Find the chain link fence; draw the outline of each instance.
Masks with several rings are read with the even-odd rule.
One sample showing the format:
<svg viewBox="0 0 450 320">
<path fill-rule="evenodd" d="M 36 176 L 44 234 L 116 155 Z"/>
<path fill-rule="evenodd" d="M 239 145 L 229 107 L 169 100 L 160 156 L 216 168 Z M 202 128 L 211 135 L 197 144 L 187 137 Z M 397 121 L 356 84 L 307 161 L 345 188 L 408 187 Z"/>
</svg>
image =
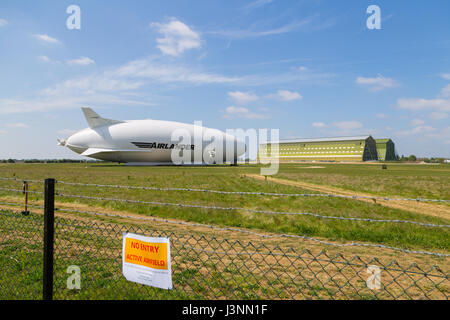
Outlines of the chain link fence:
<svg viewBox="0 0 450 320">
<path fill-rule="evenodd" d="M 278 242 L 268 243 L 226 239 L 216 236 L 197 234 L 181 229 L 175 232 L 157 230 L 156 226 L 122 222 L 106 222 L 84 217 L 57 215 L 55 220 L 53 299 L 441 299 L 448 300 L 450 285 L 446 258 L 438 258 L 444 267 L 435 264 L 422 267 L 415 263 L 364 257 L 329 253 L 325 251 L 298 250 Z M 44 224 L 43 215 L 31 212 L 28 216 L 10 211 L 0 211 L 0 299 L 42 299 L 43 237 Z M 122 232 L 128 232 L 155 237 L 170 237 L 171 247 L 173 290 L 166 290 L 150 287 L 127 281 L 122 274 Z M 80 289 L 70 289 L 71 266 L 78 266 L 80 271 Z"/>
</svg>

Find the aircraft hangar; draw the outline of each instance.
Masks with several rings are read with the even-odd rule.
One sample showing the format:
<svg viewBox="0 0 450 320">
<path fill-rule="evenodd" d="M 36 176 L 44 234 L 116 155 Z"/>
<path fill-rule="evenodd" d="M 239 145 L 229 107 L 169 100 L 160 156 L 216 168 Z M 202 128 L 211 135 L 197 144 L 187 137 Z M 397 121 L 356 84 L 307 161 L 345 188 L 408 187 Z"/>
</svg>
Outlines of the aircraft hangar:
<svg viewBox="0 0 450 320">
<path fill-rule="evenodd" d="M 282 140 L 279 141 L 279 159 L 284 162 L 305 161 L 328 161 L 332 162 L 341 161 L 365 161 L 388 160 L 392 158 L 392 153 L 395 157 L 394 145 L 391 139 L 383 140 L 377 145 L 377 141 L 369 134 L 364 136 L 337 137 L 323 138 L 302 139 Z M 258 155 L 259 160 L 266 158 L 270 155 L 272 142 L 269 142 L 264 144 L 260 144 Z M 379 158 L 377 150 L 377 146 L 380 148 L 380 153 L 383 158 Z"/>
</svg>

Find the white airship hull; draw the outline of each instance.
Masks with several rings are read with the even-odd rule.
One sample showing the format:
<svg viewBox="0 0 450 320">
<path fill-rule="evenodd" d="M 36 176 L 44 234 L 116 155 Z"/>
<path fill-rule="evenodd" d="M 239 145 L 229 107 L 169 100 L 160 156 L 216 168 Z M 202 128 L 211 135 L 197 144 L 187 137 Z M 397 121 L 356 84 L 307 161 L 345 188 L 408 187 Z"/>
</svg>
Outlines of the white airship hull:
<svg viewBox="0 0 450 320">
<path fill-rule="evenodd" d="M 188 160 L 177 164 L 192 164 L 236 162 L 237 158 L 245 153 L 246 149 L 245 144 L 234 137 L 218 130 L 177 122 L 154 120 L 142 120 L 120 121 L 103 119 L 90 109 L 82 108 L 90 127 L 76 133 L 60 144 L 81 155 L 101 160 L 139 165 L 150 165 L 173 164 L 177 152 L 181 157 L 185 151 Z M 213 149 L 211 142 L 211 136 L 216 142 Z M 196 138 L 201 131 L 202 133 L 200 140 Z M 181 139 L 180 132 L 184 135 L 184 140 Z M 192 138 L 186 139 L 186 135 Z M 208 146 L 211 150 L 208 153 Z"/>
</svg>

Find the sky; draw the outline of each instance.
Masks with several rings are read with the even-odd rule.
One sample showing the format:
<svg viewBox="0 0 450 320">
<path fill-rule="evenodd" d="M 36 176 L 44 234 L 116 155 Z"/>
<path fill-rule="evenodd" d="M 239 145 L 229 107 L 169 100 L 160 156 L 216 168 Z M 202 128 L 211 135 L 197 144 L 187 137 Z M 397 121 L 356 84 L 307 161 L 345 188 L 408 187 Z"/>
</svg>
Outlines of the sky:
<svg viewBox="0 0 450 320">
<path fill-rule="evenodd" d="M 106 118 L 121 120 L 152 119 L 186 122 L 202 121 L 204 126 L 220 129 L 279 129 L 281 139 L 342 136 L 371 134 L 374 138 L 392 138 L 399 154 L 432 157 L 450 157 L 450 1 L 416 1 L 251 0 L 141 1 L 98 0 L 94 1 L 31 1 L 1 0 L 0 5 L 0 159 L 51 158 L 82 158 L 66 148 L 57 146 L 56 138 L 65 138 L 87 126 L 80 108 L 87 105 Z M 380 29 L 372 28 L 374 11 L 366 11 L 371 4 L 380 8 Z M 72 4 L 80 9 L 80 20 L 73 19 Z M 79 29 L 73 27 L 79 21 Z"/>
</svg>

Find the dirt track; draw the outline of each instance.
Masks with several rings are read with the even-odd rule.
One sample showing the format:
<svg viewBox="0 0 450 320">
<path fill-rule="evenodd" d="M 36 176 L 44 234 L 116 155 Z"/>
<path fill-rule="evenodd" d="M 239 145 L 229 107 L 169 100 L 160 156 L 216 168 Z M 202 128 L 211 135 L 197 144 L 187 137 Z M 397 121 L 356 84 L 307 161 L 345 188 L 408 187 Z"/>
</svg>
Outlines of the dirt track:
<svg viewBox="0 0 450 320">
<path fill-rule="evenodd" d="M 253 234 L 230 230 L 219 230 L 193 222 L 189 225 L 183 224 L 185 221 L 173 219 L 167 219 L 155 217 L 146 217 L 150 220 L 138 220 L 135 218 L 142 218 L 143 214 L 112 210 L 100 207 L 95 207 L 79 203 L 69 203 L 55 202 L 56 208 L 82 211 L 95 212 L 102 214 L 111 214 L 115 217 L 88 215 L 81 215 L 77 213 L 72 213 L 60 211 L 56 211 L 57 216 L 85 221 L 100 220 L 110 221 L 114 223 L 127 223 L 152 226 L 156 230 L 163 230 L 167 232 L 173 232 L 177 234 L 195 234 L 218 238 L 225 238 L 231 241 L 235 240 L 252 242 L 256 244 L 263 244 L 287 249 L 295 249 L 298 253 L 306 249 L 316 254 L 325 250 L 330 255 L 338 255 L 342 254 L 349 258 L 357 256 L 370 260 L 373 256 L 381 259 L 414 262 L 424 266 L 430 266 L 434 263 L 442 264 L 447 259 L 421 255 L 411 254 L 379 248 L 357 247 L 337 247 L 321 244 L 307 239 L 285 238 L 263 238 Z M 23 209 L 16 206 L 0 205 L 0 209 L 5 209 L 19 212 Z M 2 197 L 0 200 L 21 204 L 15 197 Z M 260 234 L 271 235 L 276 234 L 257 230 L 238 228 L 245 230 L 253 231 Z M 29 208 L 30 211 L 39 214 L 43 214 L 42 209 Z M 43 206 L 43 201 L 33 201 L 29 204 Z M 332 243 L 342 243 L 322 238 L 317 238 Z"/>
<path fill-rule="evenodd" d="M 443 218 L 450 219 L 450 207 L 448 206 L 438 204 L 430 203 L 407 201 L 396 201 L 376 200 L 377 203 L 383 206 L 399 209 L 421 214 Z M 285 185 L 292 186 L 324 193 L 349 196 L 358 196 L 373 197 L 373 194 L 361 193 L 347 190 L 335 187 L 327 186 L 316 184 L 269 177 L 267 177 L 267 181 Z M 265 176 L 254 174 L 247 174 L 244 176 L 260 180 L 266 180 Z M 356 199 L 359 201 L 363 201 L 373 203 L 374 201 L 370 199 Z"/>
<path fill-rule="evenodd" d="M 179 233 L 179 226 L 175 226 L 175 234 L 171 238 L 174 275 L 197 269 L 197 275 L 192 275 L 176 285 L 177 290 L 194 292 L 191 283 L 197 283 L 195 288 L 201 291 L 202 297 L 215 298 L 226 298 L 226 291 L 219 290 L 210 284 L 220 283 L 223 289 L 232 284 L 232 290 L 240 284 L 235 279 L 247 279 L 245 284 L 252 284 L 252 289 L 255 293 L 274 299 L 301 299 L 318 298 L 329 299 L 331 293 L 334 299 L 351 299 L 370 296 L 376 293 L 380 299 L 404 298 L 422 299 L 425 293 L 427 298 L 436 299 L 447 299 L 448 281 L 441 280 L 448 267 L 448 259 L 402 253 L 389 250 L 369 248 L 344 248 L 328 247 L 325 253 L 319 245 L 313 245 L 309 241 L 281 239 L 252 239 L 253 246 L 245 245 L 245 240 L 249 240 L 246 235 L 225 232 L 211 236 L 212 230 L 205 227 L 197 237 L 191 238 L 192 232 L 198 232 L 200 228 L 196 227 L 186 233 Z M 89 229 L 88 234 L 99 236 L 94 238 L 76 237 L 70 228 L 57 227 L 58 245 L 55 249 L 58 259 L 71 260 L 92 251 L 112 257 L 120 263 L 121 256 L 111 252 L 120 253 L 122 247 L 116 241 L 114 246 L 102 241 L 93 243 L 92 239 L 102 239 L 106 234 L 106 239 L 120 239 L 120 231 L 100 228 L 98 224 L 96 228 Z M 370 291 L 366 286 L 368 265 L 381 267 L 384 291 Z M 78 210 L 99 211 L 129 216 L 136 215 L 125 212 L 120 212 L 79 204 L 67 204 L 57 203 L 59 208 L 63 207 Z M 23 234 L 3 233 L 0 240 L 19 239 L 30 244 L 30 238 Z M 75 214 L 63 213 L 64 218 L 69 216 L 73 219 L 93 220 L 93 217 L 81 217 Z M 155 228 L 167 230 L 173 226 L 153 222 Z M 113 269 L 113 277 L 117 280 L 121 275 L 120 268 Z M 42 243 L 41 233 L 35 233 L 35 241 Z M 212 276 L 210 265 L 214 265 L 214 272 L 221 276 Z M 123 221 L 137 223 L 126 216 Z M 42 209 L 37 209 L 36 213 L 42 214 Z M 34 205 L 42 205 L 42 202 L 35 202 Z M 94 266 L 97 275 L 99 266 Z M 257 248 L 263 242 L 265 247 Z M 149 223 L 148 221 L 139 221 L 138 223 Z M 7 208 L 16 211 L 17 207 Z M 92 266 L 85 265 L 89 271 Z M 276 292 L 283 292 L 282 297 Z M 237 273 L 231 273 L 236 268 Z M 61 212 L 56 213 L 61 216 Z"/>
</svg>

